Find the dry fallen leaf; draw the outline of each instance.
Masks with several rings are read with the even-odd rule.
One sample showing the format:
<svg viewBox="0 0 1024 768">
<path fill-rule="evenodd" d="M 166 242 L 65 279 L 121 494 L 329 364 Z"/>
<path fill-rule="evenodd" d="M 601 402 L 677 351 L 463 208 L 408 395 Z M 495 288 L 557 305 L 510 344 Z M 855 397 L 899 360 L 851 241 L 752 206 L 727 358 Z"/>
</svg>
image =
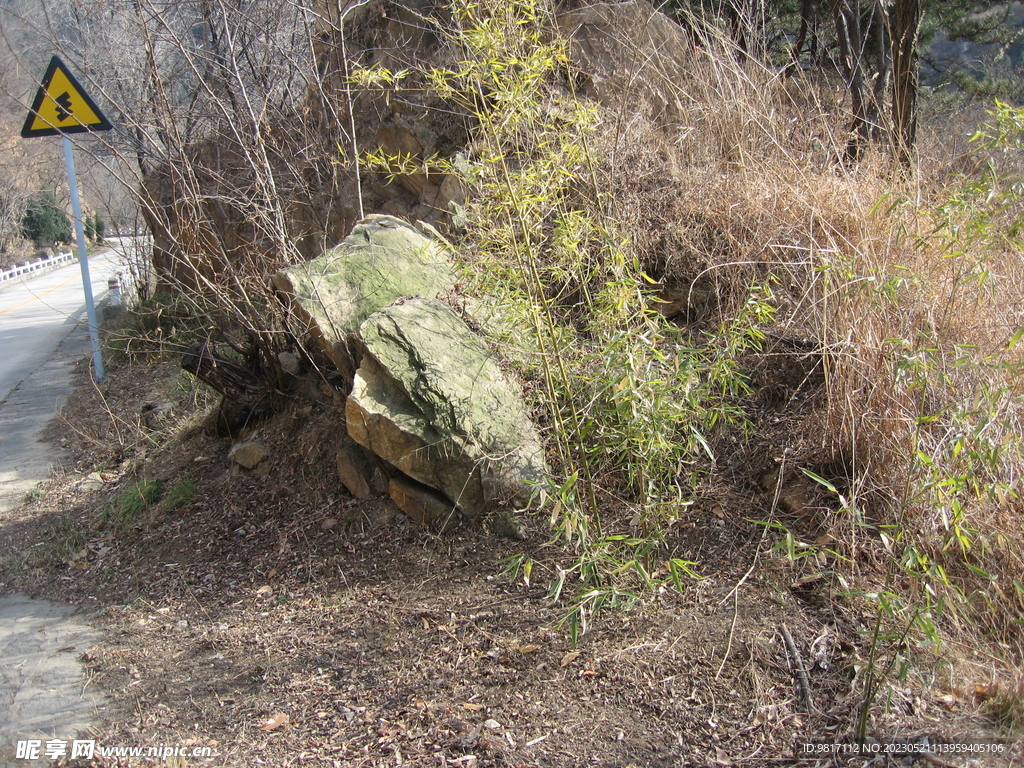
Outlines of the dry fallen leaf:
<svg viewBox="0 0 1024 768">
<path fill-rule="evenodd" d="M 715 747 L 716 756 L 713 762 L 714 764 L 722 766 L 731 766 L 731 761 L 726 752 L 719 747 Z"/>
<path fill-rule="evenodd" d="M 265 722 L 260 727 L 260 729 L 268 732 L 276 729 L 288 723 L 290 719 L 286 713 L 279 713 L 274 714 Z"/>
<path fill-rule="evenodd" d="M 581 655 L 581 652 L 577 651 L 571 651 L 564 654 L 560 662 L 560 666 L 564 667 L 571 663 Z"/>
<path fill-rule="evenodd" d="M 256 595 L 261 597 L 271 595 L 273 591 L 272 587 L 268 585 L 264 585 L 257 589 Z"/>
<path fill-rule="evenodd" d="M 515 650 L 519 653 L 524 654 L 532 653 L 537 651 L 541 649 L 541 645 L 529 644 L 522 644 L 516 646 Z"/>
<path fill-rule="evenodd" d="M 485 707 L 479 704 L 466 702 L 462 705 L 464 709 L 473 711 L 477 711 L 481 710 Z"/>
<path fill-rule="evenodd" d="M 997 682 L 990 685 L 984 685 L 980 684 L 976 685 L 974 691 L 976 698 L 983 701 L 991 699 L 998 695 L 999 686 Z"/>
</svg>

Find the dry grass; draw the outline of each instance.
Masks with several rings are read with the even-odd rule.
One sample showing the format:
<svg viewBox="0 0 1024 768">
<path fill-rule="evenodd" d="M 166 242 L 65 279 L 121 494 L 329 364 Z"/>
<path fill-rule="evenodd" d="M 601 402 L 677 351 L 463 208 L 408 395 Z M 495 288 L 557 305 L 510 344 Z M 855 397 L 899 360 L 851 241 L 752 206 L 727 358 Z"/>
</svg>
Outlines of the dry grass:
<svg viewBox="0 0 1024 768">
<path fill-rule="evenodd" d="M 971 231 L 985 207 L 954 211 L 955 229 L 942 230 L 939 209 L 959 194 L 965 181 L 976 180 L 987 153 L 968 141 L 986 115 L 976 104 L 960 110 L 937 109 L 922 128 L 920 167 L 909 178 L 894 167 L 882 145 L 870 148 L 856 168 L 838 162 L 846 141 L 841 93 L 826 82 L 788 79 L 749 60 L 741 66 L 725 41 L 712 35 L 694 49 L 689 76 L 678 83 L 679 125 L 658 132 L 642 114 L 611 122 L 595 144 L 605 158 L 617 216 L 631 224 L 632 245 L 651 274 L 677 293 L 713 286 L 717 301 L 693 325 L 735 311 L 751 283 L 772 277 L 779 305 L 774 335 L 816 340 L 827 373 L 820 409 L 802 422 L 795 461 L 810 469 L 829 466 L 842 485 L 826 527 L 854 576 L 891 590 L 933 622 L 933 638 L 982 636 L 1001 644 L 1005 664 L 1019 664 L 1024 596 L 1019 481 L 1024 465 L 1019 439 L 1024 423 L 1020 370 L 1022 346 L 1009 349 L 1014 332 L 1024 324 L 1024 270 L 1018 250 Z M 1019 689 L 1000 710 L 1020 724 Z"/>
<path fill-rule="evenodd" d="M 1017 727 L 1024 722 L 1024 677 L 1018 673 L 1016 679 L 1012 679 L 1004 685 L 997 686 L 989 703 L 989 708 L 999 721 Z"/>
</svg>

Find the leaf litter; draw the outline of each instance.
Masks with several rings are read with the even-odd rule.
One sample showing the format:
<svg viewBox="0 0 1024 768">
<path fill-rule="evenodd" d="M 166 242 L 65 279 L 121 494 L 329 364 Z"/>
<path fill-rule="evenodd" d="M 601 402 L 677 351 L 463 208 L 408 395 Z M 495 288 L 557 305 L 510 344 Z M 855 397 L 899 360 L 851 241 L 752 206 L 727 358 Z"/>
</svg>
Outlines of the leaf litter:
<svg viewBox="0 0 1024 768">
<path fill-rule="evenodd" d="M 856 685 L 866 652 L 863 617 L 844 611 L 841 599 L 798 600 L 788 565 L 766 556 L 744 581 L 762 534 L 760 527 L 734 520 L 723 526 L 720 504 L 710 504 L 682 527 L 673 555 L 701 563 L 703 580 L 644 598 L 634 609 L 607 612 L 573 648 L 563 605 L 552 605 L 538 573 L 556 572 L 561 561 L 540 519 L 526 519 L 526 542 L 501 541 L 474 527 L 443 538 L 412 524 L 385 501 L 358 502 L 345 496 L 332 474 L 331 435 L 343 428 L 330 401 L 284 412 L 258 431 L 272 456 L 267 473 L 244 473 L 229 467 L 226 443 L 187 427 L 156 441 L 115 431 L 124 420 L 105 419 L 93 387 L 83 379 L 51 433 L 71 453 L 71 467 L 53 480 L 43 499 L 20 508 L 0 524 L 0 587 L 72 603 L 104 634 L 83 656 L 90 679 L 108 698 L 97 740 L 102 744 L 192 744 L 212 747 L 214 758 L 194 758 L 189 765 L 436 766 L 774 766 L 781 763 L 834 764 L 833 758 L 806 759 L 798 745 L 847 740 L 859 701 Z M 990 727 L 966 698 L 952 705 L 950 693 L 908 686 L 874 720 L 878 734 L 980 734 Z M 148 508 L 127 523 L 95 525 L 121 488 L 143 476 L 167 483 L 187 476 L 201 491 L 182 509 Z M 123 366 L 109 373 L 102 397 L 119 413 L 137 412 L 157 387 L 172 391 L 178 372 L 170 361 L 155 372 Z M 778 628 L 784 621 L 806 660 L 816 711 L 805 712 Z M 525 552 L 536 565 L 530 581 L 501 578 L 501 561 Z M 62 552 L 53 532 L 70 528 L 78 532 L 72 559 Z M 84 493 L 76 483 L 100 466 L 110 482 Z M 826 578 L 810 585 L 827 590 Z"/>
</svg>

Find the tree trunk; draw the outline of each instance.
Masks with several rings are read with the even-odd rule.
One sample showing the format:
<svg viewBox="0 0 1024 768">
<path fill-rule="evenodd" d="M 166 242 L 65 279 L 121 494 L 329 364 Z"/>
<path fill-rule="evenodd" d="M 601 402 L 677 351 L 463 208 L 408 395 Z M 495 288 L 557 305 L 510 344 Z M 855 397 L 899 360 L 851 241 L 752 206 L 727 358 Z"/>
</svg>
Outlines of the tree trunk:
<svg viewBox="0 0 1024 768">
<path fill-rule="evenodd" d="M 205 342 L 198 342 L 190 347 L 182 357 L 181 368 L 192 374 L 226 397 L 239 403 L 252 404 L 258 402 L 266 397 L 270 389 L 267 383 L 245 366 L 227 359 L 210 351 Z"/>
<path fill-rule="evenodd" d="M 799 69 L 799 63 L 800 55 L 806 41 L 812 7 L 812 0 L 802 0 L 800 16 L 801 20 L 799 31 L 797 38 L 791 50 L 791 61 L 787 67 L 786 72 L 787 76 L 792 76 L 796 74 Z"/>
<path fill-rule="evenodd" d="M 847 144 L 844 158 L 848 162 L 856 162 L 859 158 L 862 148 L 870 138 L 870 126 L 867 116 L 867 104 L 865 96 L 861 20 L 858 1 L 852 7 L 847 0 L 832 0 L 832 7 L 839 44 L 843 72 L 851 98 L 851 108 L 853 119 L 851 128 L 852 134 Z"/>
<path fill-rule="evenodd" d="M 888 35 L 889 21 L 885 7 L 880 1 L 871 11 L 871 43 L 875 53 L 874 78 L 869 116 L 872 128 L 872 136 L 876 139 L 880 138 L 885 126 L 885 99 L 888 94 L 891 68 L 891 47 Z"/>
<path fill-rule="evenodd" d="M 918 41 L 922 12 L 920 0 L 895 0 L 892 16 L 892 61 L 893 65 L 892 140 L 894 154 L 899 163 L 910 168 L 916 140 L 917 125 L 918 63 Z"/>
</svg>

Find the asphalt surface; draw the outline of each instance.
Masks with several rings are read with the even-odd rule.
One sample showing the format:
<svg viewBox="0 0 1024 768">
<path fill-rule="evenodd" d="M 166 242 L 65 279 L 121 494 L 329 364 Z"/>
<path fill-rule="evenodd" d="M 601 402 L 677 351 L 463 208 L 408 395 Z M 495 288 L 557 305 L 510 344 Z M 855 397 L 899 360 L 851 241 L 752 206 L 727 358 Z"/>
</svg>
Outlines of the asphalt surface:
<svg viewBox="0 0 1024 768">
<path fill-rule="evenodd" d="M 46 601 L 30 599 L 20 594 L 0 598 L 0 768 L 23 768 L 51 765 L 43 755 L 48 740 L 57 739 L 67 742 L 68 755 L 74 740 L 91 738 L 90 728 L 103 706 L 103 698 L 90 685 L 79 659 L 98 638 L 98 634 L 73 614 L 73 608 Z M 27 742 L 32 739 L 40 741 L 40 759 L 18 759 L 18 741 Z"/>
<path fill-rule="evenodd" d="M 38 440 L 38 435 L 67 399 L 75 365 L 91 365 L 91 352 L 79 263 L 0 288 L 0 525 L 29 490 L 48 477 L 61 458 L 54 449 Z M 102 697 L 89 685 L 80 658 L 99 637 L 67 606 L 15 594 L 0 597 L 0 768 L 25 768 L 52 764 L 45 756 L 48 739 L 56 750 L 63 741 L 69 755 L 75 739 L 90 738 L 90 729 L 103 705 Z M 90 258 L 91 283 L 97 304 L 107 296 L 107 279 L 121 269 L 118 252 L 110 249 Z M 28 760 L 18 754 L 18 744 L 37 747 L 40 759 Z"/>
<path fill-rule="evenodd" d="M 0 510 L 5 502 L 12 503 L 49 475 L 51 465 L 58 460 L 52 449 L 37 440 L 38 434 L 64 403 L 69 390 L 73 366 L 89 364 L 90 352 L 80 266 L 74 263 L 19 283 L 5 284 L 0 290 Z M 90 258 L 90 274 L 95 300 L 99 302 L 107 295 L 107 279 L 122 269 L 117 251 L 111 248 Z"/>
</svg>

